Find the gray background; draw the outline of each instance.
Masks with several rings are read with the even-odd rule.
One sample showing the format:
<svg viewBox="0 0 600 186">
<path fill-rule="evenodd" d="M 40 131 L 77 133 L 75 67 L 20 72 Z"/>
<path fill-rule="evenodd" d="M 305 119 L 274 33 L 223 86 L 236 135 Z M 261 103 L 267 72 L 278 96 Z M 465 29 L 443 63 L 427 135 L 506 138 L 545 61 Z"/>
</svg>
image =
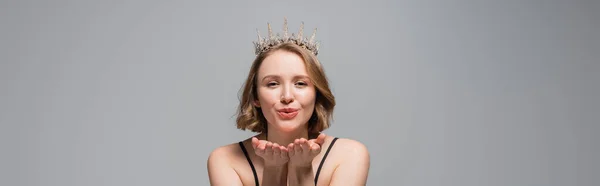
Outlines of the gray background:
<svg viewBox="0 0 600 186">
<path fill-rule="evenodd" d="M 213 148 L 247 138 L 253 133 L 237 130 L 234 125 L 238 91 L 254 58 L 252 42 L 256 39 L 256 28 L 266 34 L 266 23 L 271 21 L 274 30 L 280 31 L 284 16 L 288 17 L 290 29 L 295 32 L 303 20 L 308 31 L 318 27 L 317 37 L 322 43 L 320 56 L 338 100 L 333 126 L 326 133 L 335 136 L 356 139 L 366 144 L 372 156 L 368 185 L 539 186 L 600 185 L 599 104 L 600 19 L 598 1 L 520 1 L 416 0 L 412 1 L 213 1 L 1 1 L 0 6 L 0 185 L 6 186 L 187 185 L 208 185 L 206 158 Z"/>
</svg>

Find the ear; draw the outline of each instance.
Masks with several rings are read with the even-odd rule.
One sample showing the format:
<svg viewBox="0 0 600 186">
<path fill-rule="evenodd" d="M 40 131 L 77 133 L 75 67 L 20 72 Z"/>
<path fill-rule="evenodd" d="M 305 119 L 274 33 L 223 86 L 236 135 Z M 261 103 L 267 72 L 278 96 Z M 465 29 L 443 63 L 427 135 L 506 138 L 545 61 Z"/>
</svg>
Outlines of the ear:
<svg viewBox="0 0 600 186">
<path fill-rule="evenodd" d="M 256 107 L 260 107 L 260 102 L 257 100 L 255 100 L 251 103 Z"/>
</svg>

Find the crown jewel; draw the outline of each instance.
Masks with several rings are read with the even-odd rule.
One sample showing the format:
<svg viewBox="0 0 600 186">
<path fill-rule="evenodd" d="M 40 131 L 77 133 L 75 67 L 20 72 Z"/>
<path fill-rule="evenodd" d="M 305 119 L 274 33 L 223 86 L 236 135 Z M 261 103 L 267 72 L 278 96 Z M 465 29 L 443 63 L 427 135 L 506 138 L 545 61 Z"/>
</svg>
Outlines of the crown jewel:
<svg viewBox="0 0 600 186">
<path fill-rule="evenodd" d="M 273 47 L 285 43 L 293 43 L 312 52 L 315 56 L 318 54 L 319 42 L 315 42 L 315 36 L 317 29 L 315 28 L 310 38 L 303 38 L 303 30 L 304 24 L 302 21 L 297 37 L 293 32 L 290 37 L 288 33 L 287 18 L 284 18 L 283 35 L 282 37 L 278 32 L 275 36 L 273 34 L 270 23 L 267 23 L 268 29 L 268 34 L 267 38 L 262 38 L 257 28 L 258 41 L 253 42 L 255 47 L 255 54 L 258 55 L 263 52 L 267 51 Z"/>
</svg>

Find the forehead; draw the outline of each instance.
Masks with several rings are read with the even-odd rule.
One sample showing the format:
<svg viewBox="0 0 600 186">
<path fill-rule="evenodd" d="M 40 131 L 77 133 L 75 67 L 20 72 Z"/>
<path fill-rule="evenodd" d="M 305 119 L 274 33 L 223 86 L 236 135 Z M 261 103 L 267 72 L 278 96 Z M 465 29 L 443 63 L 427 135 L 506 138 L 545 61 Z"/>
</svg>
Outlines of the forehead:
<svg viewBox="0 0 600 186">
<path fill-rule="evenodd" d="M 308 76 L 305 64 L 302 58 L 298 55 L 294 53 L 286 51 L 280 50 L 276 51 L 264 59 L 258 71 L 258 76 L 261 77 L 272 75 L 280 76 L 285 77 L 289 77 L 301 75 Z"/>
</svg>

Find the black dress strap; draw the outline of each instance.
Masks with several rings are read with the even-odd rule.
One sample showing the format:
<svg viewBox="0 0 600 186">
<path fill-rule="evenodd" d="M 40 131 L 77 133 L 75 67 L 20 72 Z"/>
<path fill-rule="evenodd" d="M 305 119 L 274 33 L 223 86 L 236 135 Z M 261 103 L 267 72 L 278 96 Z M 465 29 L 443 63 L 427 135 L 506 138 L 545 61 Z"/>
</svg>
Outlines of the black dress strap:
<svg viewBox="0 0 600 186">
<path fill-rule="evenodd" d="M 259 186 L 259 180 L 257 174 L 257 173 L 253 164 L 250 158 L 246 149 L 241 141 L 238 143 L 244 154 L 252 170 L 254 176 L 255 184 L 257 186 Z"/>
<path fill-rule="evenodd" d="M 315 182 L 315 186 L 317 184 L 318 178 L 322 167 L 331 149 L 338 138 L 336 136 L 331 142 L 328 148 L 321 161 L 317 170 L 314 182 Z"/>
</svg>

